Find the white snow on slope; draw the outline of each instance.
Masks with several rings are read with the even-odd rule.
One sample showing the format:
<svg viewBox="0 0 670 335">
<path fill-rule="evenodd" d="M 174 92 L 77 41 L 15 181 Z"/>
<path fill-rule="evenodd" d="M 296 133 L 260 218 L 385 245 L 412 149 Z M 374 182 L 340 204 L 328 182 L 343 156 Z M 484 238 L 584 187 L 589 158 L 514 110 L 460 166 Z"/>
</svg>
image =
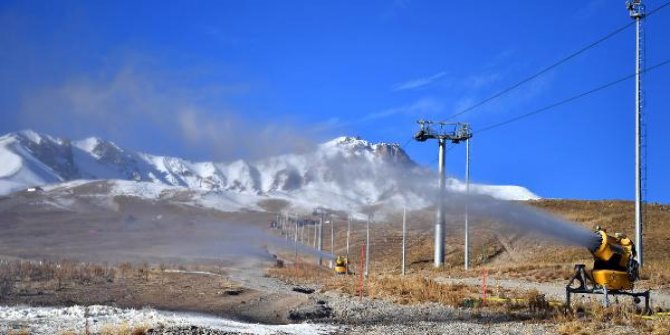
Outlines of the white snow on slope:
<svg viewBox="0 0 670 335">
<path fill-rule="evenodd" d="M 73 142 L 74 145 L 83 150 L 87 152 L 91 153 L 91 155 L 95 157 L 100 158 L 99 155 L 95 154 L 94 151 L 97 146 L 102 142 L 99 138 L 95 137 L 90 137 L 85 139 L 78 141 Z"/>
<path fill-rule="evenodd" d="M 419 208 L 431 204 L 424 190 L 435 187 L 433 172 L 415 164 L 397 144 L 373 143 L 354 137 L 340 137 L 317 146 L 313 151 L 301 154 L 287 154 L 256 161 L 239 160 L 227 163 L 195 162 L 175 157 L 166 157 L 128 151 L 111 142 L 96 137 L 74 142 L 29 131 L 23 131 L 0 136 L 0 157 L 6 157 L 0 176 L 0 194 L 5 194 L 31 186 L 77 180 L 115 180 L 115 194 L 159 198 L 189 191 L 200 206 L 222 208 L 253 208 L 256 202 L 271 197 L 279 197 L 308 208 L 321 205 L 336 209 L 349 210 L 377 202 Z M 505 200 L 525 200 L 538 198 L 535 194 L 520 186 L 475 185 L 471 185 L 471 192 L 488 195 Z M 462 193 L 465 187 L 456 180 L 450 179 L 449 190 Z"/>
<path fill-rule="evenodd" d="M 174 202 L 182 202 L 187 205 L 214 209 L 229 212 L 243 210 L 262 210 L 257 206 L 257 202 L 265 198 L 259 195 L 230 192 L 210 192 L 199 190 L 190 190 L 185 188 L 155 183 L 126 181 L 127 180 L 110 180 L 111 189 L 108 194 L 112 196 L 128 196 L 154 200 L 170 200 Z"/>
<path fill-rule="evenodd" d="M 10 177 L 20 170 L 22 167 L 22 161 L 21 157 L 13 153 L 3 146 L 0 152 L 0 162 L 3 162 L 0 165 L 0 178 Z"/>
<path fill-rule="evenodd" d="M 4 136 L 0 138 L 0 195 L 9 193 L 32 186 L 62 181 L 62 179 L 49 167 L 34 157 L 30 151 L 26 147 L 22 146 L 16 138 L 9 136 Z M 32 141 L 41 143 L 41 139 L 36 138 L 37 134 L 33 132 L 25 132 L 27 137 Z"/>
<path fill-rule="evenodd" d="M 498 199 L 517 200 L 537 200 L 539 197 L 524 187 L 513 185 L 494 185 L 472 184 L 470 186 L 470 192 L 478 194 L 490 195 L 491 196 Z M 457 192 L 466 192 L 466 184 L 463 182 L 456 179 L 449 179 L 448 186 L 449 189 Z"/>
<path fill-rule="evenodd" d="M 161 311 L 146 308 L 141 310 L 116 308 L 108 306 L 93 305 L 95 306 L 49 307 L 8 306 L 0 306 L 0 333 L 4 334 L 13 329 L 29 329 L 31 335 L 48 335 L 71 331 L 78 333 L 85 333 L 87 320 L 90 332 L 99 333 L 104 329 L 109 327 L 126 325 L 130 327 L 137 326 L 155 327 L 159 325 L 171 326 L 194 326 L 224 331 L 257 334 L 329 334 L 337 331 L 337 327 L 329 325 L 304 323 L 300 324 L 272 325 L 255 324 L 239 322 L 211 316 L 191 313 L 180 313 Z"/>
</svg>

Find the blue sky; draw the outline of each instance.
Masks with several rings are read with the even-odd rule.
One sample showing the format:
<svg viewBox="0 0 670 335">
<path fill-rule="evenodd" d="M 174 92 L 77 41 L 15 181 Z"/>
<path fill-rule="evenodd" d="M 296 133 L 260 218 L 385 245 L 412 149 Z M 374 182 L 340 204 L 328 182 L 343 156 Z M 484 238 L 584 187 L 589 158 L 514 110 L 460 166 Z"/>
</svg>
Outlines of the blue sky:
<svg viewBox="0 0 670 335">
<path fill-rule="evenodd" d="M 358 135 L 369 140 L 405 144 L 415 131 L 417 118 L 442 119 L 509 86 L 630 21 L 623 1 L 403 1 L 107 1 L 2 1 L 0 9 L 0 133 L 26 128 L 75 139 L 96 134 L 132 149 L 199 160 L 255 157 L 308 148 L 310 143 L 341 135 Z M 472 178 L 478 182 L 522 185 L 545 197 L 592 199 L 633 199 L 633 141 L 634 109 L 633 80 L 628 81 L 547 112 L 477 135 L 472 140 Z M 633 27 L 503 97 L 459 117 L 457 121 L 471 122 L 474 131 L 630 74 L 634 70 Z M 670 202 L 670 152 L 666 149 L 670 136 L 664 127 L 670 123 L 670 65 L 645 75 L 648 129 L 648 196 L 651 201 Z M 650 17 L 646 23 L 647 65 L 670 59 L 670 8 Z M 436 143 L 408 142 L 406 150 L 419 164 L 435 165 Z M 464 145 L 448 151 L 447 170 L 456 177 L 463 176 Z M 663 1 L 647 1 L 647 9 L 661 5 Z"/>
</svg>

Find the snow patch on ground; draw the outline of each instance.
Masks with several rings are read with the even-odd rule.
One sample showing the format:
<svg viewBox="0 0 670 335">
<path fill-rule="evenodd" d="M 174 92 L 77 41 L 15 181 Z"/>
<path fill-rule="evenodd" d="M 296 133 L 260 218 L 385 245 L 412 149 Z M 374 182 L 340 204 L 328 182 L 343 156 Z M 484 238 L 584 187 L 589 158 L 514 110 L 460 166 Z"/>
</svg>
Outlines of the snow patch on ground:
<svg viewBox="0 0 670 335">
<path fill-rule="evenodd" d="M 258 195 L 250 194 L 223 191 L 219 192 L 210 192 L 200 193 L 194 200 L 195 204 L 204 207 L 226 212 L 237 211 L 241 209 L 252 210 L 263 210 L 257 205 L 260 200 L 267 198 Z"/>
<path fill-rule="evenodd" d="M 305 323 L 301 324 L 271 325 L 244 323 L 211 316 L 189 313 L 180 313 L 160 311 L 147 308 L 139 310 L 118 308 L 107 306 L 93 305 L 95 306 L 49 307 L 8 306 L 0 306 L 0 333 L 7 333 L 11 330 L 30 329 L 30 334 L 39 335 L 56 334 L 66 331 L 73 331 L 77 333 L 84 333 L 87 322 L 90 332 L 98 333 L 106 327 L 120 326 L 124 324 L 130 327 L 139 326 L 155 327 L 162 325 L 167 327 L 178 326 L 194 326 L 224 331 L 258 334 L 327 334 L 335 332 L 338 328 L 330 325 Z"/>
<path fill-rule="evenodd" d="M 190 189 L 186 187 L 172 186 L 148 182 L 137 182 L 121 180 L 108 181 L 112 187 L 110 193 L 112 196 L 129 196 L 140 197 L 144 199 L 161 200 L 169 200 L 175 202 L 181 202 L 188 205 L 213 209 L 226 212 L 238 211 L 243 209 L 250 210 L 262 210 L 257 205 L 258 201 L 265 198 L 255 194 L 231 192 L 211 192 L 207 191 Z"/>
<path fill-rule="evenodd" d="M 71 193 L 72 189 L 89 183 L 95 182 L 95 180 L 75 180 L 59 183 L 53 184 L 49 184 L 42 187 L 44 191 L 53 192 L 67 193 Z"/>
<path fill-rule="evenodd" d="M 181 187 L 167 186 L 169 185 L 147 182 L 139 182 L 120 180 L 109 181 L 112 186 L 109 195 L 118 196 L 138 196 L 147 199 L 159 199 L 164 193 L 173 190 L 179 190 Z"/>
</svg>

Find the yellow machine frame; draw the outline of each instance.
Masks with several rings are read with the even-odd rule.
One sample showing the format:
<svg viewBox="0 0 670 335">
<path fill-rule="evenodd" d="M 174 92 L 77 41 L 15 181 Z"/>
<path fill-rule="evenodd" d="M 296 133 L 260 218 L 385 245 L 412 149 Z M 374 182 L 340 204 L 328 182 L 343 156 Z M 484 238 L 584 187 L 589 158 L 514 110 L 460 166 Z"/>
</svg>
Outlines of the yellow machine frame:
<svg viewBox="0 0 670 335">
<path fill-rule="evenodd" d="M 633 282 L 638 279 L 637 261 L 635 259 L 635 252 L 633 244 L 629 238 L 622 234 L 608 235 L 605 230 L 599 229 L 595 231 L 600 237 L 600 245 L 592 251 L 594 258 L 594 266 L 592 272 L 592 279 L 594 283 L 600 286 L 605 287 L 609 290 L 629 290 L 633 289 Z"/>
<path fill-rule="evenodd" d="M 575 273 L 566 287 L 566 305 L 570 307 L 571 294 L 604 294 L 604 305 L 609 305 L 609 295 L 631 295 L 638 304 L 641 296 L 645 298 L 645 311 L 650 311 L 649 301 L 650 291 L 633 292 L 634 283 L 639 277 L 639 265 L 636 259 L 634 244 L 629 238 L 622 234 L 609 235 L 604 229 L 597 227 L 595 232 L 594 245 L 590 250 L 594 258 L 593 270 L 587 273 L 585 264 L 576 264 Z M 572 286 L 575 282 L 579 284 L 576 288 Z"/>
<path fill-rule="evenodd" d="M 348 274 L 348 261 L 347 257 L 339 256 L 338 256 L 335 262 L 335 265 L 334 270 L 336 274 L 340 274 L 345 275 L 343 274 Z"/>
</svg>

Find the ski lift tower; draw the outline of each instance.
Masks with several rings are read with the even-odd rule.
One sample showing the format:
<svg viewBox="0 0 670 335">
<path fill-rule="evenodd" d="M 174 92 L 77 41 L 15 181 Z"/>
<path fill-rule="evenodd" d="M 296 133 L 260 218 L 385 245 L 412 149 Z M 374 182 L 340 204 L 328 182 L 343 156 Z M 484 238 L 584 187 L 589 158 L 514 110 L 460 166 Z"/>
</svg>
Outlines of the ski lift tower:
<svg viewBox="0 0 670 335">
<path fill-rule="evenodd" d="M 643 153 L 642 142 L 642 135 L 643 130 L 642 119 L 643 96 L 641 82 L 641 76 L 643 65 L 644 45 L 642 28 L 642 21 L 645 16 L 645 7 L 640 0 L 632 0 L 626 2 L 626 6 L 629 12 L 630 17 L 636 21 L 636 55 L 635 88 L 635 234 L 635 242 L 637 259 L 641 267 L 643 264 L 643 228 L 644 222 L 643 207 L 644 185 L 643 181 L 642 158 Z"/>
<path fill-rule="evenodd" d="M 439 182 L 439 192 L 436 217 L 435 230 L 434 255 L 434 267 L 440 267 L 444 264 L 445 252 L 445 206 L 444 202 L 446 181 L 445 170 L 446 142 L 449 141 L 456 144 L 468 140 L 472 137 L 471 127 L 466 123 L 450 123 L 439 121 L 435 121 L 417 120 L 420 127 L 419 131 L 414 135 L 414 139 L 420 142 L 424 142 L 429 139 L 437 139 L 439 145 L 438 160 Z"/>
</svg>

